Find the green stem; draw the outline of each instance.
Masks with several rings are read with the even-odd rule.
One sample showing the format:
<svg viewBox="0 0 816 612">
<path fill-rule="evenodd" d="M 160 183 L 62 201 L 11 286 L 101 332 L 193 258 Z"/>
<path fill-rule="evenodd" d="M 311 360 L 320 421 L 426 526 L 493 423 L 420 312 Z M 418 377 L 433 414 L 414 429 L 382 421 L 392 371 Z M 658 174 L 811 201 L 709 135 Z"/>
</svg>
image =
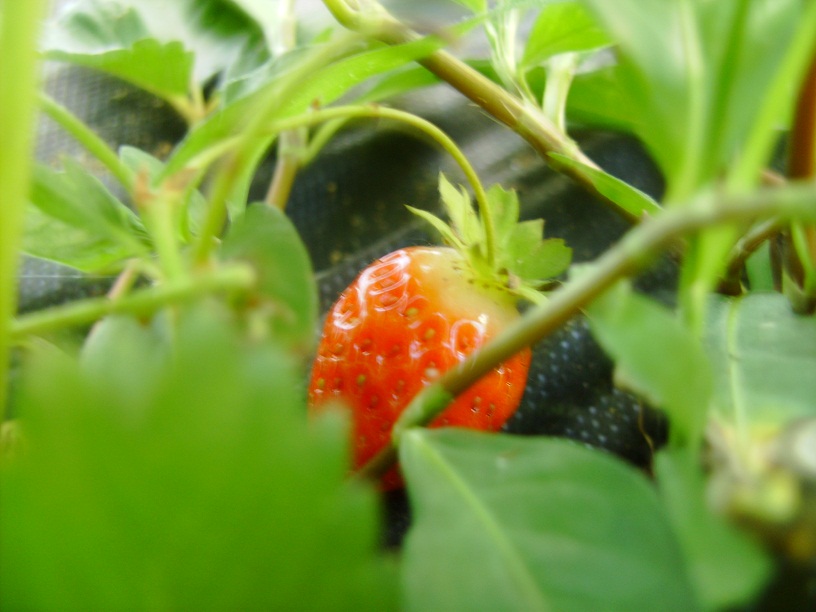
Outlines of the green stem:
<svg viewBox="0 0 816 612">
<path fill-rule="evenodd" d="M 525 348 L 539 341 L 557 329 L 620 279 L 638 271 L 653 259 L 657 253 L 673 244 L 682 236 L 715 225 L 742 222 L 757 218 L 816 220 L 816 184 L 800 184 L 773 190 L 765 190 L 715 203 L 709 197 L 665 212 L 644 222 L 632 230 L 618 243 L 598 258 L 585 273 L 552 293 L 547 303 L 533 308 L 481 349 L 443 374 L 434 384 L 426 388 L 414 398 L 395 424 L 391 444 L 360 470 L 359 476 L 377 478 L 391 466 L 396 458 L 395 445 L 404 431 L 411 427 L 427 425 L 456 397 L 497 366 Z"/>
<path fill-rule="evenodd" d="M 277 156 L 273 177 L 265 198 L 266 204 L 284 211 L 295 180 L 302 166 L 307 144 L 307 135 L 303 130 L 295 129 L 280 134 L 278 139 Z M 278 27 L 275 38 L 276 42 L 272 49 L 274 56 L 279 57 L 295 47 L 297 40 L 297 25 L 294 8 L 294 0 L 286 0 L 279 3 Z"/>
<path fill-rule="evenodd" d="M 115 151 L 83 122 L 66 108 L 45 94 L 40 92 L 39 100 L 41 109 L 71 135 L 89 152 L 97 158 L 130 194 L 134 185 L 134 174 L 121 161 Z"/>
<path fill-rule="evenodd" d="M 743 235 L 732 249 L 728 257 L 728 266 L 720 287 L 719 292 L 729 295 L 738 295 L 742 292 L 741 283 L 742 273 L 747 260 L 762 244 L 771 239 L 783 229 L 782 223 L 777 219 L 770 219 L 753 227 Z"/>
<path fill-rule="evenodd" d="M 82 300 L 21 316 L 13 322 L 10 329 L 12 341 L 19 342 L 29 335 L 43 333 L 67 327 L 88 324 L 108 315 L 115 314 L 127 314 L 139 316 L 149 315 L 168 305 L 192 300 L 210 293 L 240 291 L 250 288 L 256 280 L 254 271 L 248 265 L 231 265 L 195 276 L 187 276 L 160 286 L 135 291 L 119 299 L 112 300 L 106 297 Z"/>
<path fill-rule="evenodd" d="M 355 42 L 357 38 L 341 38 L 332 43 L 322 46 L 305 58 L 296 69 L 290 71 L 275 83 L 259 100 L 257 105 L 248 115 L 248 123 L 238 136 L 234 138 L 238 148 L 224 162 L 222 167 L 215 177 L 206 215 L 193 250 L 194 261 L 201 266 L 207 262 L 227 219 L 227 203 L 231 197 L 235 196 L 239 187 L 248 180 L 269 144 L 264 137 L 271 119 L 281 108 L 299 86 L 302 75 L 318 69 L 331 59 L 343 53 Z"/>
<path fill-rule="evenodd" d="M 0 147 L 0 367 L 0 424 L 4 420 L 7 395 L 10 336 L 9 324 L 16 309 L 17 295 L 17 270 L 24 214 L 29 189 L 33 158 L 32 147 L 38 77 L 36 43 L 39 27 L 47 5 L 44 0 L 4 1 L 0 18 L 0 106 L 0 123 L 3 127 L 3 141 Z"/>
<path fill-rule="evenodd" d="M 431 138 L 450 155 L 461 169 L 474 192 L 474 197 L 485 225 L 485 243 L 488 263 L 492 266 L 496 257 L 495 234 L 495 226 L 486 192 L 477 173 L 465 155 L 448 135 L 434 124 L 409 112 L 377 105 L 351 105 L 324 109 L 272 123 L 268 128 L 274 133 L 341 119 L 368 118 L 377 118 L 394 120 L 406 124 Z"/>
<path fill-rule="evenodd" d="M 177 230 L 177 212 L 181 207 L 181 202 L 177 199 L 179 194 L 160 192 L 158 194 L 148 193 L 145 201 L 137 201 L 137 205 L 153 239 L 162 269 L 163 277 L 168 280 L 177 280 L 185 276 L 185 267 L 181 253 Z"/>
<path fill-rule="evenodd" d="M 632 223 L 639 222 L 643 214 L 633 214 L 595 186 L 592 170 L 604 172 L 594 162 L 583 153 L 575 142 L 563 132 L 536 106 L 513 95 L 459 59 L 444 51 L 437 51 L 417 61 L 431 72 L 456 89 L 499 121 L 523 137 L 538 153 L 549 164 L 549 153 L 559 153 L 579 163 L 574 165 L 562 165 L 554 169 L 571 178 L 600 200 L 606 203 Z M 366 2 L 364 10 L 357 11 L 350 7 L 347 0 L 323 0 L 327 7 L 341 24 L 351 30 L 374 36 L 381 41 L 391 45 L 404 44 L 420 38 L 418 34 L 398 21 L 376 2 Z"/>
</svg>

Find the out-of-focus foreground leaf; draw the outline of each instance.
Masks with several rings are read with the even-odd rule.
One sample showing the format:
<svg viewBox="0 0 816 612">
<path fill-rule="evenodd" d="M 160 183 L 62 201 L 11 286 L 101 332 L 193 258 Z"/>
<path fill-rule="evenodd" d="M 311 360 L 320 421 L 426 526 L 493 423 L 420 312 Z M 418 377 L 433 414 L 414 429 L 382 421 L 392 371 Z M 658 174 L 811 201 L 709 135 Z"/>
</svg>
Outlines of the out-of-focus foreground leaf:
<svg viewBox="0 0 816 612">
<path fill-rule="evenodd" d="M 345 429 L 338 420 L 306 425 L 299 375 L 288 356 L 274 345 L 248 342 L 234 334 L 222 318 L 200 311 L 184 314 L 177 330 L 160 316 L 150 325 L 126 318 L 103 321 L 79 362 L 64 356 L 42 356 L 29 365 L 20 413 L 27 451 L 2 471 L 2 608 L 7 609 L 330 609 L 391 609 L 392 575 L 377 553 L 377 509 L 372 492 L 343 482 L 346 468 Z M 170 351 L 166 338 L 176 336 L 177 342 Z"/>
<path fill-rule="evenodd" d="M 405 543 L 404 570 L 405 605 L 407 610 L 545 610 L 588 609 L 627 610 L 638 609 L 695 610 L 697 603 L 680 550 L 655 490 L 640 473 L 612 457 L 563 440 L 485 434 L 453 429 L 411 430 L 402 437 L 400 459 L 414 503 L 415 523 Z"/>
</svg>

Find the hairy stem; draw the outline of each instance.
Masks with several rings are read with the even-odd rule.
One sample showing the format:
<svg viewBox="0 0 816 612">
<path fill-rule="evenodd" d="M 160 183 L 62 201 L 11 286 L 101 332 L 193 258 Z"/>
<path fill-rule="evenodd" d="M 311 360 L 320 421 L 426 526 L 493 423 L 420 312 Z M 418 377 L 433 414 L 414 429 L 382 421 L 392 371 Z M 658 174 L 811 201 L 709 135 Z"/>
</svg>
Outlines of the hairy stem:
<svg viewBox="0 0 816 612">
<path fill-rule="evenodd" d="M 10 336 L 9 323 L 16 309 L 17 295 L 17 270 L 24 214 L 28 193 L 32 168 L 32 140 L 38 78 L 36 41 L 40 23 L 47 4 L 42 0 L 4 2 L 0 19 L 0 124 L 3 130 L 3 141 L 0 147 L 0 424 L 4 420 L 7 395 Z"/>
<path fill-rule="evenodd" d="M 570 177 L 631 222 L 638 222 L 642 215 L 634 215 L 608 196 L 597 189 L 592 174 L 586 168 L 602 171 L 591 159 L 584 154 L 575 142 L 559 129 L 539 108 L 510 93 L 459 59 L 444 51 L 437 51 L 417 61 L 435 75 L 452 86 L 499 121 L 523 137 L 540 155 L 549 164 L 549 153 L 557 153 L 576 161 L 580 165 L 562 165 L 554 169 Z M 390 45 L 404 44 L 420 38 L 418 34 L 397 20 L 376 3 L 366 2 L 364 8 L 358 11 L 351 7 L 347 0 L 324 0 L 325 4 L 340 23 L 349 29 L 370 35 Z"/>
<path fill-rule="evenodd" d="M 106 297 L 85 299 L 22 316 L 12 323 L 10 330 L 12 342 L 19 342 L 27 336 L 79 325 L 89 324 L 105 316 L 113 314 L 149 315 L 166 306 L 192 300 L 211 293 L 240 291 L 250 288 L 256 280 L 254 271 L 248 266 L 235 264 L 197 275 L 183 277 L 177 280 L 155 287 L 135 291 L 118 299 L 110 299 Z"/>
<path fill-rule="evenodd" d="M 352 105 L 329 108 L 272 123 L 268 128 L 274 132 L 288 131 L 295 128 L 333 121 L 339 119 L 368 118 L 377 118 L 394 120 L 409 126 L 431 138 L 451 156 L 463 172 L 471 187 L 485 226 L 485 240 L 488 263 L 492 266 L 495 260 L 495 226 L 485 190 L 476 171 L 462 151 L 448 135 L 434 124 L 416 115 L 401 110 L 375 105 Z"/>
<path fill-rule="evenodd" d="M 417 395 L 395 424 L 392 439 L 394 443 L 376 456 L 358 472 L 359 476 L 376 478 L 382 475 L 396 460 L 396 446 L 402 433 L 410 427 L 426 425 L 445 409 L 450 400 L 467 389 L 495 367 L 525 348 L 539 341 L 557 329 L 620 279 L 638 271 L 659 253 L 684 235 L 717 225 L 759 218 L 799 219 L 805 221 L 816 221 L 816 184 L 800 184 L 773 190 L 763 190 L 740 197 L 735 196 L 715 206 L 707 197 L 686 207 L 677 207 L 644 222 L 632 230 L 616 245 L 603 254 L 579 277 L 552 293 L 547 303 L 533 308 L 491 342 L 446 372 L 433 384 Z"/>
</svg>

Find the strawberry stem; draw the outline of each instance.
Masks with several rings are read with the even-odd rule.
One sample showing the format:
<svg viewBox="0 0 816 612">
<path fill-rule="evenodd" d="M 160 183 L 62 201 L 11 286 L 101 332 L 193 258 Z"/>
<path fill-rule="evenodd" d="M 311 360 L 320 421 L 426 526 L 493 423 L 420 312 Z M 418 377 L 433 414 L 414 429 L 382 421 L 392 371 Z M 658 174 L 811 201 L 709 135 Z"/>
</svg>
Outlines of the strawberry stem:
<svg viewBox="0 0 816 612">
<path fill-rule="evenodd" d="M 231 151 L 213 180 L 213 185 L 206 214 L 201 225 L 201 229 L 193 250 L 195 264 L 203 265 L 207 263 L 227 220 L 227 202 L 236 195 L 243 181 L 247 180 L 260 157 L 266 149 L 267 143 L 259 142 L 261 136 L 265 135 L 271 118 L 286 104 L 291 92 L 300 87 L 302 75 L 325 65 L 327 61 L 345 52 L 356 41 L 355 37 L 341 38 L 334 42 L 326 45 L 307 56 L 299 66 L 276 82 L 276 86 L 269 89 L 250 115 L 247 125 L 241 130 L 240 135 L 226 140 L 222 149 Z"/>
<path fill-rule="evenodd" d="M 488 264 L 493 268 L 496 258 L 496 235 L 495 224 L 488 201 L 488 197 L 477 173 L 463 152 L 448 135 L 434 124 L 412 113 L 375 104 L 339 106 L 323 109 L 269 123 L 264 133 L 275 135 L 292 131 L 299 128 L 342 119 L 368 118 L 389 119 L 403 123 L 423 133 L 435 141 L 444 151 L 450 155 L 461 169 L 472 189 L 485 230 L 485 254 Z"/>
<path fill-rule="evenodd" d="M 215 292 L 229 292 L 247 290 L 256 282 L 256 275 L 251 268 L 243 264 L 224 265 L 213 271 L 195 275 L 188 275 L 155 287 L 139 290 L 117 299 L 105 297 L 85 299 L 25 315 L 13 320 L 10 326 L 10 334 L 12 342 L 19 343 L 24 337 L 67 327 L 91 323 L 105 316 L 113 314 L 149 315 L 166 306 L 194 299 Z"/>
<path fill-rule="evenodd" d="M 738 223 L 748 220 L 775 218 L 782 220 L 816 221 L 816 184 L 809 183 L 762 190 L 741 196 L 734 196 L 713 206 L 711 195 L 698 198 L 687 207 L 679 206 L 641 223 L 624 236 L 622 240 L 603 254 L 582 274 L 551 294 L 547 302 L 531 309 L 481 349 L 443 374 L 434 384 L 424 389 L 415 397 L 394 425 L 391 445 L 376 456 L 357 473 L 361 477 L 379 478 L 397 460 L 395 447 L 406 429 L 428 424 L 447 407 L 451 399 L 462 393 L 494 368 L 527 347 L 539 341 L 557 329 L 621 278 L 633 274 L 649 263 L 658 252 L 672 245 L 682 236 L 717 224 Z"/>
<path fill-rule="evenodd" d="M 130 194 L 134 185 L 134 174 L 126 165 L 122 163 L 115 151 L 83 122 L 66 108 L 44 93 L 40 93 L 39 100 L 40 108 L 74 138 L 90 153 L 97 158 Z"/>
<path fill-rule="evenodd" d="M 594 175 L 599 172 L 608 174 L 583 152 L 576 142 L 538 108 L 506 90 L 463 61 L 441 49 L 416 61 L 479 106 L 494 118 L 514 131 L 527 141 L 552 168 L 570 178 L 633 224 L 638 223 L 648 210 L 633 211 L 599 189 Z M 419 34 L 398 20 L 376 1 L 354 2 L 347 0 L 322 0 L 339 23 L 350 30 L 374 37 L 389 45 L 403 44 L 420 38 Z M 559 153 L 578 164 L 551 164 L 550 153 Z"/>
</svg>

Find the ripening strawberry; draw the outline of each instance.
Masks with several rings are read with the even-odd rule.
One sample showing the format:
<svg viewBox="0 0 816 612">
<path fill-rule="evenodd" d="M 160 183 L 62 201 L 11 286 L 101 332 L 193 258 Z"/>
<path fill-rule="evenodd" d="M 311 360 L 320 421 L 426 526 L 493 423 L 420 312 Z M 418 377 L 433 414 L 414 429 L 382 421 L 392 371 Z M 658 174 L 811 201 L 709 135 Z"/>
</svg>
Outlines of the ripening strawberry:
<svg viewBox="0 0 816 612">
<path fill-rule="evenodd" d="M 442 178 L 441 190 L 455 227 L 442 226 L 438 218 L 431 221 L 455 247 L 411 247 L 395 251 L 367 267 L 346 290 L 328 313 L 313 367 L 308 392 L 309 406 L 312 413 L 340 404 L 350 408 L 352 420 L 354 468 L 359 468 L 390 443 L 391 431 L 398 417 L 418 392 L 456 364 L 466 359 L 519 316 L 516 306 L 520 288 L 527 279 L 526 296 L 533 279 L 520 277 L 512 272 L 513 267 L 536 272 L 564 269 L 569 260 L 569 251 L 561 241 L 542 241 L 542 222 L 515 223 L 519 208 L 514 196 L 502 190 L 491 190 L 491 201 L 498 201 L 500 219 L 513 216 L 513 224 L 502 223 L 504 230 L 495 246 L 505 249 L 500 256 L 486 259 L 480 246 L 484 238 L 483 225 L 461 207 L 471 205 L 464 191 L 458 193 Z M 460 395 L 432 422 L 431 426 L 458 426 L 496 432 L 518 407 L 526 382 L 532 352 L 527 349 L 498 366 Z M 549 265 L 531 264 L 509 242 L 523 242 L 536 234 L 536 241 L 525 243 L 550 260 Z M 402 482 L 394 469 L 382 479 L 384 488 L 393 488 Z M 539 245 L 549 245 L 542 252 Z"/>
</svg>

